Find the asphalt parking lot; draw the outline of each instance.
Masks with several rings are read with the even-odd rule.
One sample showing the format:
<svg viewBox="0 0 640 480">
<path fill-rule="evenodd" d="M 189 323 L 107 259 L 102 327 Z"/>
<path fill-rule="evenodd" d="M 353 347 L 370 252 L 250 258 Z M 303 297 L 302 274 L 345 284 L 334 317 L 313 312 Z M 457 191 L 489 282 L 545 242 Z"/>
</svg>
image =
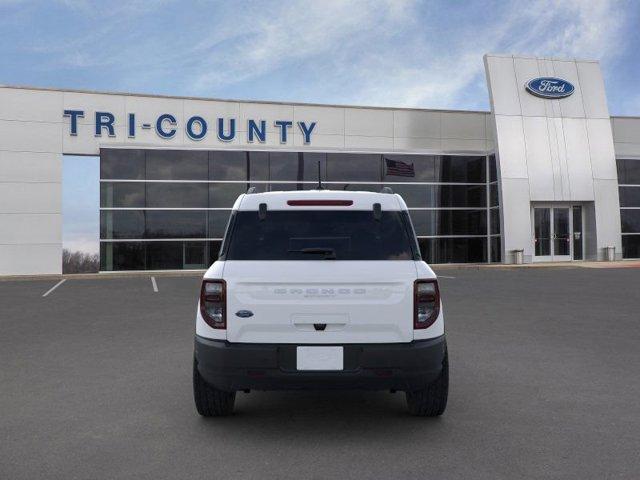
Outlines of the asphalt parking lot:
<svg viewBox="0 0 640 480">
<path fill-rule="evenodd" d="M 541 269 L 448 269 L 440 271 L 450 355 L 451 385 L 448 409 L 441 419 L 413 418 L 406 413 L 403 394 L 350 392 L 264 393 L 239 394 L 234 417 L 205 420 L 196 414 L 192 399 L 191 374 L 193 322 L 199 277 L 157 276 L 155 292 L 150 277 L 70 279 L 43 297 L 59 280 L 0 281 L 0 479 L 223 478 L 471 478 L 475 479 L 554 478 L 639 478 L 640 461 L 640 269 L 545 268 Z"/>
</svg>

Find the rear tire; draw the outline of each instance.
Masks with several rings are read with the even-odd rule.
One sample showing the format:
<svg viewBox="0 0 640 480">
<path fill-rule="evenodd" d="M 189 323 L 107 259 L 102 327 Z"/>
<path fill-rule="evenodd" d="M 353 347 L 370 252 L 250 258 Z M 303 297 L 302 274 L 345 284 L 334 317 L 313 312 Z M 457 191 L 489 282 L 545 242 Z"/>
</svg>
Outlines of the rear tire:
<svg viewBox="0 0 640 480">
<path fill-rule="evenodd" d="M 193 384 L 195 405 L 198 413 L 204 417 L 221 416 L 225 416 L 230 415 L 233 411 L 236 392 L 228 392 L 216 389 L 205 381 L 199 373 L 195 359 L 193 365 Z"/>
<path fill-rule="evenodd" d="M 432 417 L 439 416 L 443 414 L 446 408 L 448 395 L 449 374 L 448 367 L 448 354 L 446 348 L 441 371 L 438 377 L 423 390 L 411 392 L 406 392 L 406 397 L 409 413 L 415 416 Z"/>
</svg>

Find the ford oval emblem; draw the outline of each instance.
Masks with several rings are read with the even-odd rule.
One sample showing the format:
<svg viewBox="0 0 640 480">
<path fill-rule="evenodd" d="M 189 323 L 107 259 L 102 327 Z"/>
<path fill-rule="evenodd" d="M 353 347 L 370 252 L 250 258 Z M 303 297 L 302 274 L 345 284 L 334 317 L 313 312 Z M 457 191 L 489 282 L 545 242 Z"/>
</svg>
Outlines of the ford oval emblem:
<svg viewBox="0 0 640 480">
<path fill-rule="evenodd" d="M 527 91 L 536 96 L 544 98 L 553 99 L 568 97 L 574 92 L 575 88 L 570 82 L 559 78 L 551 77 L 541 77 L 530 80 L 525 86 Z"/>
<path fill-rule="evenodd" d="M 243 318 L 247 318 L 253 316 L 253 312 L 249 310 L 240 310 L 236 312 L 236 316 Z"/>
</svg>

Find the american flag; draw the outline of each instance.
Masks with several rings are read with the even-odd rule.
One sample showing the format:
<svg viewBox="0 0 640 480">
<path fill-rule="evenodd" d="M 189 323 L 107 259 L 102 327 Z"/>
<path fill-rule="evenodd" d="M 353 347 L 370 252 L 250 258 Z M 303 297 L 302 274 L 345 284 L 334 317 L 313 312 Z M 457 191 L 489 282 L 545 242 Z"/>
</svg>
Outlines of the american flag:
<svg viewBox="0 0 640 480">
<path fill-rule="evenodd" d="M 402 161 L 393 160 L 385 157 L 386 167 L 386 174 L 390 176 L 415 177 L 414 167 L 413 163 L 409 164 Z"/>
</svg>

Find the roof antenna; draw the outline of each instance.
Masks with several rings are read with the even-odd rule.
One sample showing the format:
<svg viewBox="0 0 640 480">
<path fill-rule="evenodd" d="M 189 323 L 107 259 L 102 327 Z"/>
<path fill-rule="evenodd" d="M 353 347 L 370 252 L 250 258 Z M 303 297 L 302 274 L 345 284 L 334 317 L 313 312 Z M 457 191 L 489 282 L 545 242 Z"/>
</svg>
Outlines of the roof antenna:
<svg viewBox="0 0 640 480">
<path fill-rule="evenodd" d="M 318 190 L 322 190 L 324 189 L 322 185 L 321 176 L 321 163 L 319 159 L 317 163 L 318 165 Z"/>
</svg>

